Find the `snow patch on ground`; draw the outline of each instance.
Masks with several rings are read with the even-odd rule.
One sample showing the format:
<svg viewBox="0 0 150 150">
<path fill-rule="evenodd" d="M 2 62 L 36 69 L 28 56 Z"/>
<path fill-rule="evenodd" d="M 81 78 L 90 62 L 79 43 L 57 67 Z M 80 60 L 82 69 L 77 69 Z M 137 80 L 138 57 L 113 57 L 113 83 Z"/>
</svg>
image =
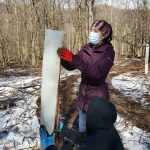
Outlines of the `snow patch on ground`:
<svg viewBox="0 0 150 150">
<path fill-rule="evenodd" d="M 36 112 L 38 107 L 36 103 L 39 96 L 39 92 L 41 83 L 41 78 L 39 77 L 26 76 L 22 77 L 16 77 L 0 78 L 0 97 L 1 105 L 6 105 L 6 106 L 0 109 L 0 149 L 7 149 L 11 150 L 18 149 L 31 149 L 38 146 L 39 144 L 39 124 Z"/>
<path fill-rule="evenodd" d="M 134 126 L 125 120 L 125 119 L 118 115 L 117 120 L 115 125 L 117 129 L 120 134 L 121 137 L 125 148 L 127 148 L 129 150 L 149 150 L 150 148 L 150 133 L 148 133 L 140 129 L 135 126 Z"/>
<path fill-rule="evenodd" d="M 62 69 L 61 72 L 61 79 L 66 79 L 66 77 L 73 75 L 80 75 L 80 71 L 78 70 L 69 71 Z"/>
<path fill-rule="evenodd" d="M 141 59 L 135 58 L 130 59 L 132 58 L 127 58 L 123 61 L 125 62 L 121 62 L 120 66 L 123 66 L 121 67 L 130 65 L 134 62 L 132 61 L 137 62 L 141 62 Z M 117 61 L 114 62 L 117 63 Z"/>
<path fill-rule="evenodd" d="M 39 123 L 36 112 L 38 107 L 37 104 L 37 100 L 40 95 L 41 81 L 41 77 L 29 76 L 23 76 L 19 77 L 11 76 L 10 77 L 6 77 L 0 78 L 0 100 L 1 104 L 0 111 L 0 150 L 8 149 L 11 150 L 25 149 L 29 150 L 35 148 L 39 148 Z M 71 72 L 66 71 L 61 74 L 61 80 L 66 79 L 66 77 L 73 75 L 78 74 L 78 70 Z M 14 69 L 8 69 L 4 71 L 7 73 L 19 71 L 18 72 L 26 71 L 27 70 Z"/>
<path fill-rule="evenodd" d="M 22 149 L 31 150 L 39 147 L 39 123 L 36 112 L 38 107 L 37 104 L 37 100 L 40 95 L 41 77 L 25 76 L 23 77 L 16 77 L 0 78 L 0 101 L 1 105 L 7 105 L 4 107 L 0 108 L 0 150 L 8 149 L 11 150 L 17 150 Z M 116 123 L 116 127 L 120 134 L 123 140 L 124 146 L 129 150 L 150 150 L 150 134 L 138 128 L 127 122 L 125 119 L 119 116 Z M 126 77 L 126 75 L 122 76 L 127 80 L 129 85 L 128 89 L 134 85 L 136 88 L 141 85 L 136 86 L 137 82 L 137 79 L 134 79 L 134 82 L 131 82 L 131 79 Z M 64 79 L 71 75 L 80 75 L 76 71 L 72 73 L 67 71 L 61 74 L 61 79 Z M 120 79 L 115 78 L 115 84 L 117 81 L 117 87 L 118 87 L 123 89 L 122 81 L 122 77 L 118 78 Z M 146 93 L 148 89 L 144 84 L 148 85 L 149 79 L 145 81 L 141 80 L 140 84 L 144 82 L 142 90 L 143 90 L 143 93 Z M 81 80 L 80 77 L 74 84 L 74 90 L 77 91 Z M 9 104 L 11 100 L 11 105 Z"/>
<path fill-rule="evenodd" d="M 117 129 L 122 139 L 122 140 L 124 147 L 128 150 L 149 150 L 150 148 L 150 133 L 147 133 L 147 132 L 140 129 L 135 126 L 134 126 L 128 122 L 122 117 L 119 114 L 117 117 L 117 122 L 116 120 L 115 126 Z M 75 83 L 74 85 L 74 89 L 75 91 L 79 89 L 78 88 L 81 80 L 80 77 Z M 148 92 L 148 84 L 146 80 L 146 85 L 145 86 L 143 85 L 144 88 L 142 89 L 144 94 Z M 132 83 L 131 81 L 126 84 L 129 85 L 129 89 L 132 85 Z M 123 86 L 121 81 L 117 81 L 118 85 Z M 145 84 L 145 79 L 144 79 L 139 83 L 141 83 Z M 135 82 L 137 82 L 136 80 Z M 149 82 L 149 79 L 148 80 Z"/>
<path fill-rule="evenodd" d="M 133 74 L 137 74 L 137 75 L 140 73 L 137 71 L 133 71 L 131 72 L 125 73 L 112 78 L 112 83 L 113 87 L 117 89 L 123 94 L 126 96 L 131 96 L 134 101 L 138 102 L 142 105 L 148 108 L 149 110 L 150 108 L 150 101 L 148 101 L 147 96 L 148 95 L 150 95 L 150 76 L 137 76 L 133 76 Z"/>
</svg>

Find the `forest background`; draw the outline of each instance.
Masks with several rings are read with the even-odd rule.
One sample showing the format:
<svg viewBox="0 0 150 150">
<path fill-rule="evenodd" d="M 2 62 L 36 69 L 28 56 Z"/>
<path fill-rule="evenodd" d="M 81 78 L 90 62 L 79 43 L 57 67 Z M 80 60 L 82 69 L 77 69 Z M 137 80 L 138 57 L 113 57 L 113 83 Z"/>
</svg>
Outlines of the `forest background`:
<svg viewBox="0 0 150 150">
<path fill-rule="evenodd" d="M 41 64 L 43 52 L 45 28 L 50 28 L 52 29 L 65 31 L 64 46 L 71 50 L 71 51 L 76 52 L 88 41 L 88 36 L 90 27 L 93 20 L 98 19 L 104 19 L 112 25 L 113 31 L 113 39 L 112 43 L 116 52 L 116 58 L 127 57 L 134 57 L 143 58 L 145 54 L 145 47 L 150 41 L 150 0 L 82 0 L 1 0 L 0 3 L 0 68 L 11 67 L 37 67 Z"/>
</svg>

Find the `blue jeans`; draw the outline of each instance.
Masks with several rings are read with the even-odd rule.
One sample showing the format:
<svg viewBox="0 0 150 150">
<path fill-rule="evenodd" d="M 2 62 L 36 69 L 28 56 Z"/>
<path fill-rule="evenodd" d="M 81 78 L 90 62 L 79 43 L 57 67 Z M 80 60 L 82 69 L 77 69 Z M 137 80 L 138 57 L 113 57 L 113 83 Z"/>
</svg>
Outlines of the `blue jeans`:
<svg viewBox="0 0 150 150">
<path fill-rule="evenodd" d="M 86 132 L 86 116 L 87 118 L 86 112 L 83 112 L 80 108 L 79 113 L 79 132 Z"/>
</svg>

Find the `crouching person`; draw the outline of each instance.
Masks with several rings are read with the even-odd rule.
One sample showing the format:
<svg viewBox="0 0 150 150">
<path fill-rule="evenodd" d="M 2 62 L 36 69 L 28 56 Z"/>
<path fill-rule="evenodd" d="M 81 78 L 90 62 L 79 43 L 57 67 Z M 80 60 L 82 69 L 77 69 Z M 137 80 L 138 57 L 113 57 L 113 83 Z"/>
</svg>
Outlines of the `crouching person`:
<svg viewBox="0 0 150 150">
<path fill-rule="evenodd" d="M 120 137 L 117 131 L 114 126 L 114 124 L 117 118 L 117 114 L 115 106 L 109 101 L 108 101 L 101 97 L 94 96 L 91 100 L 88 109 L 87 113 L 86 126 L 87 128 L 86 135 L 79 132 L 75 130 L 67 128 L 68 127 L 63 127 L 61 131 L 61 135 L 68 138 L 76 143 L 80 145 L 78 150 L 124 150 Z M 57 149 L 54 144 L 55 137 L 55 133 L 54 132 L 52 136 L 47 136 L 46 131 L 44 128 L 40 128 L 41 139 L 41 143 L 45 149 L 43 150 L 57 150 Z"/>
</svg>

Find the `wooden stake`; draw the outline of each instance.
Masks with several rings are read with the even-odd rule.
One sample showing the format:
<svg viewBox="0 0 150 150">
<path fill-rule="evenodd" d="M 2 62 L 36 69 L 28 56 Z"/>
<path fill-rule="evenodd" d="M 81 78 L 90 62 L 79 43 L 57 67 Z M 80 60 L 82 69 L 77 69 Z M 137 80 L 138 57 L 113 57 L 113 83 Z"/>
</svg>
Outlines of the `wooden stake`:
<svg viewBox="0 0 150 150">
<path fill-rule="evenodd" d="M 59 101 L 59 97 L 60 85 L 59 87 L 60 83 L 60 76 L 61 68 L 61 64 L 60 62 L 59 76 L 58 88 L 57 97 L 57 103 L 56 108 L 57 106 L 56 111 L 55 124 L 55 128 L 56 134 L 55 143 L 56 147 L 59 147 L 59 142 L 60 138 L 59 135 L 59 130 L 58 132 L 59 128 L 60 112 Z"/>
</svg>

